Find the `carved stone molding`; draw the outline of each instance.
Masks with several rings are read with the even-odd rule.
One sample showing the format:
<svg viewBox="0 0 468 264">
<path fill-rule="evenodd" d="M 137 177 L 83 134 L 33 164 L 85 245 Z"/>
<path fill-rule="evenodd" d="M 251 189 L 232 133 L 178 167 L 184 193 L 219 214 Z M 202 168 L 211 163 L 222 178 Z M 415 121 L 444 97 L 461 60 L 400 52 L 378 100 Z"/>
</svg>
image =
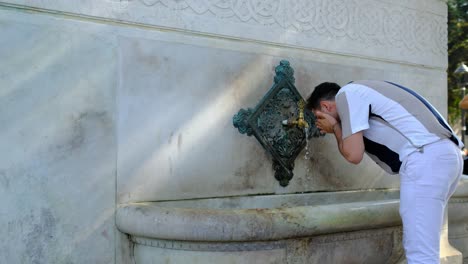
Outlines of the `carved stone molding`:
<svg viewBox="0 0 468 264">
<path fill-rule="evenodd" d="M 61 0 L 47 1 L 3 0 L 0 5 L 45 11 L 53 10 L 53 14 L 64 12 L 68 15 L 78 15 L 80 19 L 92 17 L 94 23 L 102 18 L 104 24 L 110 20 L 119 23 L 149 26 L 204 36 L 258 42 L 342 55 L 358 57 L 437 68 L 444 71 L 447 66 L 447 19 L 446 4 L 436 0 L 393 1 L 387 0 L 129 0 L 75 1 Z"/>
<path fill-rule="evenodd" d="M 446 18 L 429 12 L 404 8 L 394 4 L 390 4 L 378 1 L 367 0 L 137 0 L 149 8 L 163 8 L 170 12 L 178 12 L 178 14 L 189 14 L 207 17 L 224 22 L 246 23 L 254 26 L 275 27 L 296 32 L 303 32 L 308 33 L 310 38 L 319 36 L 339 40 L 343 39 L 358 42 L 370 47 L 391 47 L 404 50 L 411 53 L 426 53 L 447 56 Z"/>
</svg>

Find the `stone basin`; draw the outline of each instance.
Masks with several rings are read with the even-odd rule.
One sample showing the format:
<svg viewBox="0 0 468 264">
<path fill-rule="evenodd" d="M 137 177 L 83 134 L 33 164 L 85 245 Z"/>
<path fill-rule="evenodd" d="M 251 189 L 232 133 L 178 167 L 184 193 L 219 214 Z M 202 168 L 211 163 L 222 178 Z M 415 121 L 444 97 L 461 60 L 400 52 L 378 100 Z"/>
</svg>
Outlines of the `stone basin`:
<svg viewBox="0 0 468 264">
<path fill-rule="evenodd" d="M 362 191 L 328 192 L 275 195 L 264 195 L 156 202 L 132 203 L 119 206 L 116 216 L 117 226 L 121 232 L 128 234 L 133 244 L 135 263 L 316 263 L 311 261 L 315 259 L 321 263 L 397 263 L 402 256 L 400 219 L 398 211 L 399 203 L 399 190 L 367 190 Z"/>
<path fill-rule="evenodd" d="M 259 241 L 285 239 L 356 230 L 400 225 L 398 210 L 399 202 L 398 198 L 399 192 L 393 190 L 369 191 L 332 192 L 280 195 L 270 195 L 205 199 L 159 202 L 151 202 L 127 204 L 120 207 L 117 213 L 117 225 L 122 232 L 137 236 L 141 236 L 172 240 L 207 241 Z"/>
</svg>

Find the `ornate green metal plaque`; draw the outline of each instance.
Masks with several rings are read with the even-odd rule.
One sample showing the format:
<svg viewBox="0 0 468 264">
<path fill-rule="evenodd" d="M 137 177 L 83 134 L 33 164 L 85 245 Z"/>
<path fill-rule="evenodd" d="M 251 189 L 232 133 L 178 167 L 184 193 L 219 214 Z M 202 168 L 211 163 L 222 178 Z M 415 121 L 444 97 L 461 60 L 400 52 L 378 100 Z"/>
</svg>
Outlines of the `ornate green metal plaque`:
<svg viewBox="0 0 468 264">
<path fill-rule="evenodd" d="M 303 108 L 304 100 L 294 85 L 295 80 L 293 76 L 294 72 L 288 61 L 282 60 L 275 70 L 274 84 L 271 88 L 254 109 L 241 109 L 233 118 L 233 124 L 241 133 L 249 136 L 254 135 L 263 147 L 271 154 L 273 161 L 273 167 L 275 171 L 275 177 L 283 187 L 288 185 L 293 176 L 294 162 L 298 155 L 306 145 L 306 134 L 309 138 L 320 136 L 320 131 L 315 126 L 315 117 L 311 112 Z M 285 120 L 298 120 L 286 123 Z"/>
</svg>

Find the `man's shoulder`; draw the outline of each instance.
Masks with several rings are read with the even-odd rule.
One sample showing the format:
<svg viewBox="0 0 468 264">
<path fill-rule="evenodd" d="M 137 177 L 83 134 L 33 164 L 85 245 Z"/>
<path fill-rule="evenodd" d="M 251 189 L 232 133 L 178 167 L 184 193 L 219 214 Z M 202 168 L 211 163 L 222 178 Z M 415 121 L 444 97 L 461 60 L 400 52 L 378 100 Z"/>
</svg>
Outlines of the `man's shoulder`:
<svg viewBox="0 0 468 264">
<path fill-rule="evenodd" d="M 371 87 L 375 85 L 380 85 L 388 83 L 388 82 L 383 80 L 369 79 L 364 79 L 360 80 L 356 80 L 348 82 L 345 86 L 350 85 L 360 85 L 368 87 Z"/>
<path fill-rule="evenodd" d="M 371 85 L 370 87 L 366 82 L 370 80 L 361 80 L 359 81 L 354 81 L 349 83 L 345 85 L 338 91 L 337 95 L 344 93 L 357 93 L 371 89 Z"/>
</svg>

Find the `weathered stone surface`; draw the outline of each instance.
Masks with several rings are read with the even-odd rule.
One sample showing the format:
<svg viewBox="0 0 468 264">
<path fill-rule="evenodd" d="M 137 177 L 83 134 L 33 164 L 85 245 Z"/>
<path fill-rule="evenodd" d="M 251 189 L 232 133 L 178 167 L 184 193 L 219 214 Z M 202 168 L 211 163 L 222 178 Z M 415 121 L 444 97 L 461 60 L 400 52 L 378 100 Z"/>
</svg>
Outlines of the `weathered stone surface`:
<svg viewBox="0 0 468 264">
<path fill-rule="evenodd" d="M 68 27 L 45 17 L 24 14 L 20 12 L 0 10 L 0 56 L 2 60 L 0 67 L 0 179 L 0 199 L 2 205 L 0 209 L 0 237 L 0 263 L 114 263 L 115 158 L 116 153 L 115 122 L 116 49 L 99 34 L 94 34 L 75 28 L 72 32 Z"/>
</svg>

